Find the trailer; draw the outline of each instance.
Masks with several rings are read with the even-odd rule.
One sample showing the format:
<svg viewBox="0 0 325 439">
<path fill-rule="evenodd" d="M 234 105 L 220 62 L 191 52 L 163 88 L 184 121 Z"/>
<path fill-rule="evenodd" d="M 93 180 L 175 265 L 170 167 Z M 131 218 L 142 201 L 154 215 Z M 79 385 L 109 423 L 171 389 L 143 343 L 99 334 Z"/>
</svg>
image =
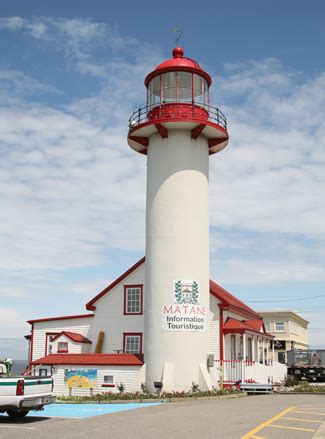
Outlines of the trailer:
<svg viewBox="0 0 325 439">
<path fill-rule="evenodd" d="M 319 349 L 313 350 L 307 350 L 303 351 L 299 350 L 292 350 L 287 352 L 288 366 L 288 376 L 289 376 L 297 380 L 305 380 L 309 382 L 325 382 L 325 350 Z"/>
</svg>

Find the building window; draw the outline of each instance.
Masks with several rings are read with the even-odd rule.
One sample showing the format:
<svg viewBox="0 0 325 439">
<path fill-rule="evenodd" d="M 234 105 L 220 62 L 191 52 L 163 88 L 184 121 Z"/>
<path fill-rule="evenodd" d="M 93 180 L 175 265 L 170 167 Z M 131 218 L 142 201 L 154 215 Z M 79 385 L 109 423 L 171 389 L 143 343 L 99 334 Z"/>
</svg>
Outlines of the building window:
<svg viewBox="0 0 325 439">
<path fill-rule="evenodd" d="M 143 285 L 131 285 L 129 286 L 124 286 L 124 314 L 131 314 L 136 315 L 143 314 Z"/>
<path fill-rule="evenodd" d="M 107 384 L 113 384 L 114 382 L 114 376 L 112 375 L 105 375 L 104 378 L 104 383 Z"/>
<path fill-rule="evenodd" d="M 284 332 L 285 330 L 285 323 L 283 322 L 275 322 L 275 331 L 278 332 Z"/>
<path fill-rule="evenodd" d="M 57 352 L 60 353 L 67 353 L 68 351 L 68 342 L 58 342 L 58 347 Z"/>
<path fill-rule="evenodd" d="M 268 333 L 271 329 L 271 327 L 270 322 L 264 322 L 265 328 L 265 329 Z"/>
<path fill-rule="evenodd" d="M 123 353 L 130 353 L 141 354 L 142 352 L 142 333 L 126 333 L 124 334 L 123 335 Z"/>
<path fill-rule="evenodd" d="M 39 376 L 44 377 L 46 377 L 48 374 L 48 370 L 43 368 L 40 368 L 39 371 Z"/>
<path fill-rule="evenodd" d="M 114 376 L 112 375 L 104 375 L 103 378 L 103 382 L 102 387 L 115 387 L 114 380 Z"/>
<path fill-rule="evenodd" d="M 51 344 L 53 340 L 59 333 L 57 332 L 46 332 L 45 343 L 45 356 L 49 355 L 47 354 L 52 354 L 52 346 Z"/>
</svg>

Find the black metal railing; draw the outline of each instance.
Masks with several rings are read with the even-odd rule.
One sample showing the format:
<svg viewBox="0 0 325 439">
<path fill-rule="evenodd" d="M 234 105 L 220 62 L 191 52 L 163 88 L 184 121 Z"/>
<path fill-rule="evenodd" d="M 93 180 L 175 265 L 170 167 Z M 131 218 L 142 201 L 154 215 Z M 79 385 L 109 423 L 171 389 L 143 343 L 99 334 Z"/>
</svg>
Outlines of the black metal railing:
<svg viewBox="0 0 325 439">
<path fill-rule="evenodd" d="M 192 114 L 193 119 L 205 121 L 207 120 L 216 123 L 227 130 L 227 120 L 223 113 L 216 107 L 204 104 L 200 104 L 195 102 L 175 102 L 165 104 L 151 105 L 140 108 L 134 112 L 129 119 L 129 130 L 130 130 L 139 125 L 157 119 L 163 119 L 188 118 Z"/>
</svg>

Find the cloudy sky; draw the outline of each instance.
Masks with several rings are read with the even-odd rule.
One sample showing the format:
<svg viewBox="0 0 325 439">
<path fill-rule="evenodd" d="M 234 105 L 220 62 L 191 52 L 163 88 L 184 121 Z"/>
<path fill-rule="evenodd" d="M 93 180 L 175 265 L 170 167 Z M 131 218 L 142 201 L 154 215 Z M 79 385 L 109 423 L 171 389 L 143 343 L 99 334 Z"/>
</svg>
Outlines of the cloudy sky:
<svg viewBox="0 0 325 439">
<path fill-rule="evenodd" d="M 314 345 L 325 345 L 325 149 L 325 119 L 324 2 L 286 1 L 208 1 L 203 9 L 198 3 L 180 0 L 177 7 L 169 0 L 158 6 L 150 1 L 109 3 L 103 0 L 62 2 L 2 0 L 1 4 L 0 37 L 0 338 L 22 337 L 29 330 L 26 319 L 84 312 L 84 304 L 144 254 L 146 160 L 128 147 L 126 140 L 129 116 L 133 110 L 145 104 L 144 76 L 160 62 L 170 56 L 175 36 L 171 31 L 179 16 L 184 33 L 182 40 L 186 55 L 197 60 L 213 76 L 212 103 L 219 106 L 228 118 L 230 141 L 228 149 L 210 158 L 211 277 L 256 309 L 294 309 L 311 321 L 310 341 Z M 0 343 L 0 358 L 7 345 Z"/>
</svg>

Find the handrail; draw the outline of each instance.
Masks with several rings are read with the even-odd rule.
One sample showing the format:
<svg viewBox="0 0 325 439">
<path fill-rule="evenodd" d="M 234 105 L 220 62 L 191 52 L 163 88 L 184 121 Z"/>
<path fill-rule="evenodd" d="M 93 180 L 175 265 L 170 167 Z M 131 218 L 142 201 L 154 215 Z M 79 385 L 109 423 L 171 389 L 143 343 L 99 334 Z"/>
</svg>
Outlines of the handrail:
<svg viewBox="0 0 325 439">
<path fill-rule="evenodd" d="M 129 119 L 129 130 L 131 131 L 134 127 L 152 120 L 149 116 L 152 111 L 159 108 L 159 116 L 164 115 L 164 110 L 168 107 L 168 115 L 165 119 L 170 119 L 180 117 L 184 114 L 188 116 L 189 112 L 189 105 L 193 112 L 193 116 L 196 120 L 201 116 L 197 113 L 197 109 L 201 109 L 204 110 L 204 117 L 202 117 L 202 121 L 208 120 L 216 123 L 226 130 L 227 128 L 227 120 L 221 110 L 216 107 L 191 101 L 185 101 L 183 102 L 171 102 L 155 105 L 148 105 L 138 109 L 139 110 L 134 111 Z M 173 106 L 175 106 L 175 112 L 173 112 Z M 182 106 L 184 103 L 183 112 L 182 110 Z M 208 119 L 205 117 L 208 116 Z"/>
</svg>

